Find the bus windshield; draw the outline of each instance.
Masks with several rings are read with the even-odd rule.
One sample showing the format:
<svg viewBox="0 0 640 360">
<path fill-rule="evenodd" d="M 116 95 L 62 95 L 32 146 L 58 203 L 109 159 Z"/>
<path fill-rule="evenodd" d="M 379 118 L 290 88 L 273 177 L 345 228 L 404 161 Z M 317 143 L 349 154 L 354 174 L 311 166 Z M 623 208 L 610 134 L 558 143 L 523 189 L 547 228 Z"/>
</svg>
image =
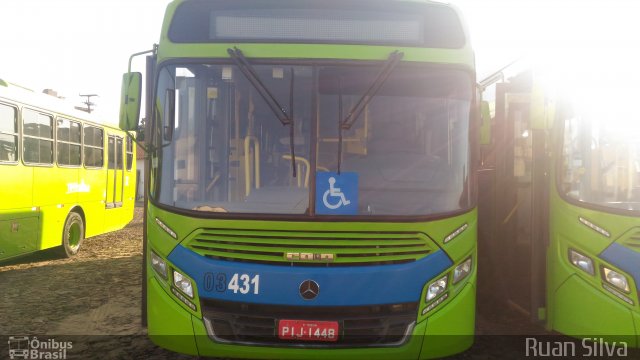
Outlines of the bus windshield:
<svg viewBox="0 0 640 360">
<path fill-rule="evenodd" d="M 312 201 L 315 196 L 314 180 L 317 173 L 338 171 L 358 174 L 358 207 L 356 215 L 390 215 L 423 216 L 457 211 L 471 207 L 469 156 L 469 125 L 473 85 L 470 74 L 463 71 L 421 66 L 397 66 L 349 129 L 343 129 L 340 149 L 340 123 L 368 89 L 380 71 L 381 64 L 359 64 L 314 65 L 254 64 L 253 69 L 264 86 L 293 121 L 293 136 L 289 124 L 284 125 L 256 88 L 234 64 L 186 64 L 165 66 L 160 70 L 155 106 L 157 139 L 160 150 L 153 197 L 162 204 L 183 209 L 207 212 L 264 214 L 313 214 Z M 167 96 L 175 97 L 175 122 L 168 121 Z"/>
<path fill-rule="evenodd" d="M 562 190 L 566 196 L 581 202 L 610 208 L 636 211 L 640 211 L 640 126 L 630 122 L 626 124 L 618 123 L 618 120 L 629 120 L 629 118 L 613 120 L 607 117 L 597 117 L 585 115 L 577 115 L 566 120 L 564 125 L 563 168 L 561 175 Z"/>
</svg>

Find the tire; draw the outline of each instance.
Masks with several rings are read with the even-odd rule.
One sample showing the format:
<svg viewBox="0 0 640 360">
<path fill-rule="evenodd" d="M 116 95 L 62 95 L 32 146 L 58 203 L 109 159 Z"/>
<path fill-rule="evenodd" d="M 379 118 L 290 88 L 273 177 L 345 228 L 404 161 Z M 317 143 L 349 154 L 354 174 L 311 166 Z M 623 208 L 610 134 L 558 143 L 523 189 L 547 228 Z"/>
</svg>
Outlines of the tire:
<svg viewBox="0 0 640 360">
<path fill-rule="evenodd" d="M 61 254 L 66 257 L 71 257 L 77 254 L 84 239 L 84 223 L 82 218 L 77 212 L 71 212 L 67 218 L 63 229 L 62 238 L 62 245 Z"/>
</svg>

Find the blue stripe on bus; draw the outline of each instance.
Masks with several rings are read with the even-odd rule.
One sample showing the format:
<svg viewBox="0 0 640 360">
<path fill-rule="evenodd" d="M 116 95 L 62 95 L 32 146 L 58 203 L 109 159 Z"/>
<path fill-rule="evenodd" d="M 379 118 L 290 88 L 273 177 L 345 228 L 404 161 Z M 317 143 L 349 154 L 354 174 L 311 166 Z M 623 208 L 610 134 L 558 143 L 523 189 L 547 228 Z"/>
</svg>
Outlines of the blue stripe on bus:
<svg viewBox="0 0 640 360">
<path fill-rule="evenodd" d="M 616 243 L 613 243 L 600 254 L 600 258 L 614 265 L 629 274 L 634 278 L 636 286 L 640 293 L 640 253 Z"/>
<path fill-rule="evenodd" d="M 351 306 L 415 302 L 419 300 L 422 290 L 426 283 L 454 264 L 444 251 L 439 250 L 418 261 L 409 263 L 377 266 L 329 267 L 313 267 L 257 264 L 244 262 L 232 262 L 207 258 L 179 245 L 167 257 L 178 269 L 196 281 L 199 296 L 213 299 L 254 303 L 300 306 Z M 319 286 L 319 294 L 314 300 L 304 300 L 300 294 L 299 287 L 302 282 L 309 279 L 316 281 Z M 238 274 L 238 285 L 240 289 L 235 292 L 227 287 L 235 274 Z M 250 283 L 259 274 L 259 286 L 256 294 L 255 284 Z M 249 276 L 246 287 L 240 278 L 244 273 Z"/>
</svg>

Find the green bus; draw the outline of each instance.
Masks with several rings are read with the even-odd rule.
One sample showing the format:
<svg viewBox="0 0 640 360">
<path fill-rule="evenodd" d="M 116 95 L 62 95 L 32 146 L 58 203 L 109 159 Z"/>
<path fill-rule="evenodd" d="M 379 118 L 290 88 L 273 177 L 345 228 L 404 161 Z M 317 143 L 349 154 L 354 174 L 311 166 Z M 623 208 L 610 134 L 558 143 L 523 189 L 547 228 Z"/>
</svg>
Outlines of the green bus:
<svg viewBox="0 0 640 360">
<path fill-rule="evenodd" d="M 543 323 L 548 330 L 583 338 L 600 338 L 610 341 L 622 341 L 632 347 L 640 345 L 640 325 L 639 291 L 640 277 L 640 130 L 636 113 L 625 99 L 634 90 L 630 84 L 617 85 L 612 81 L 598 81 L 612 74 L 598 74 L 593 71 L 584 80 L 587 84 L 568 93 L 559 87 L 553 92 L 543 87 L 539 76 L 531 71 L 523 72 L 495 86 L 495 92 L 486 92 L 484 96 L 496 99 L 491 141 L 482 146 L 483 164 L 479 180 L 483 195 L 480 204 L 479 246 L 486 259 L 487 287 L 491 287 L 497 301 L 503 301 L 529 315 L 532 321 Z"/>
<path fill-rule="evenodd" d="M 477 103 L 473 52 L 458 11 L 446 4 L 423 1 L 227 1 L 177 0 L 168 5 L 159 44 L 147 53 L 145 146 L 149 152 L 145 225 L 145 313 L 150 339 L 164 348 L 192 355 L 243 358 L 342 358 L 346 359 L 433 358 L 460 352 L 472 345 L 475 320 L 476 224 Z M 120 127 L 128 131 L 137 128 L 142 85 L 140 72 L 124 75 Z"/>
<path fill-rule="evenodd" d="M 59 247 L 61 255 L 69 257 L 77 253 L 84 239 L 124 227 L 133 217 L 136 178 L 135 165 L 135 150 L 131 137 L 119 129 L 103 125 L 93 120 L 89 114 L 76 110 L 54 96 L 36 93 L 0 79 L 0 180 L 0 261 L 44 249 Z"/>
</svg>

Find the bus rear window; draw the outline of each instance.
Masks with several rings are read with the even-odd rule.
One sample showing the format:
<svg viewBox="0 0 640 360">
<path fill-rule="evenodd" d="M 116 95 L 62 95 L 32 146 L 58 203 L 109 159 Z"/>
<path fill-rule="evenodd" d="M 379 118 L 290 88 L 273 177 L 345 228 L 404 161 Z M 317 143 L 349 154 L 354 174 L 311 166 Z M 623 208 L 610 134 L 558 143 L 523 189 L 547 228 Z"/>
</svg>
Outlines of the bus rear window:
<svg viewBox="0 0 640 360">
<path fill-rule="evenodd" d="M 400 3 L 389 4 L 375 1 L 366 3 L 350 1 L 334 6 L 318 5 L 317 3 L 284 1 L 264 3 L 252 2 L 208 2 L 194 0 L 183 3 L 176 11 L 169 30 L 169 38 L 176 43 L 237 42 L 328 43 L 422 46 L 437 48 L 461 48 L 465 42 L 464 33 L 458 17 L 454 11 L 447 7 L 438 4 Z"/>
</svg>

